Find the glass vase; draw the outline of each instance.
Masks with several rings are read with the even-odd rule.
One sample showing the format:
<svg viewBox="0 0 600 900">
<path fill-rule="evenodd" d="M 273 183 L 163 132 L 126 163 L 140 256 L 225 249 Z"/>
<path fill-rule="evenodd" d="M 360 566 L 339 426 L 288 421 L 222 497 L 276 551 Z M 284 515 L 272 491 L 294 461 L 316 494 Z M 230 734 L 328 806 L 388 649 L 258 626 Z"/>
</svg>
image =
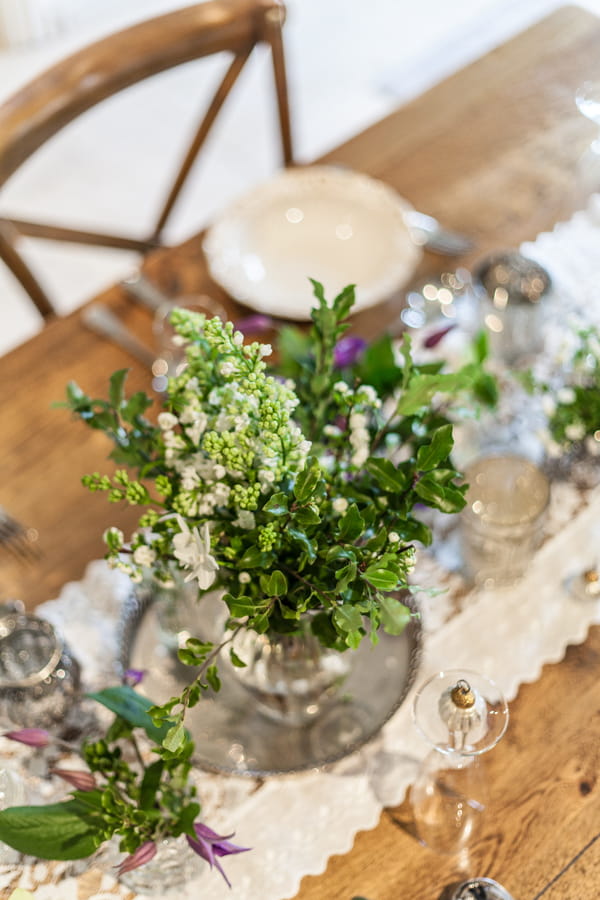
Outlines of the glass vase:
<svg viewBox="0 0 600 900">
<path fill-rule="evenodd" d="M 147 863 L 119 876 L 116 871 L 126 856 L 119 848 L 120 838 L 116 836 L 106 843 L 97 851 L 94 861 L 101 870 L 109 872 L 122 884 L 135 894 L 147 895 L 161 897 L 168 896 L 170 891 L 182 889 L 184 885 L 199 877 L 206 867 L 206 863 L 190 848 L 184 835 L 176 837 L 167 837 L 157 841 L 157 851 L 155 856 Z"/>
<path fill-rule="evenodd" d="M 350 670 L 352 655 L 324 647 L 310 630 L 309 619 L 302 621 L 298 632 L 286 634 L 259 634 L 251 630 L 240 630 L 233 639 L 232 644 L 236 654 L 247 664 L 244 668 L 231 668 L 237 680 L 250 695 L 260 711 L 269 718 L 294 726 L 301 726 L 315 720 L 338 695 Z M 228 656 L 228 646 L 224 651 Z"/>
</svg>

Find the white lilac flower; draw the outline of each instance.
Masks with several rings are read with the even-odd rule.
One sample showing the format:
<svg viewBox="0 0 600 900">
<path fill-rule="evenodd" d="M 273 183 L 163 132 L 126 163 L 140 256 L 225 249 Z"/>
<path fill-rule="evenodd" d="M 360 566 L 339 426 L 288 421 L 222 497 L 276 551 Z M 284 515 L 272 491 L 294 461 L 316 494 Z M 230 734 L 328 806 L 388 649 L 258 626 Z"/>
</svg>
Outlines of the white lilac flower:
<svg viewBox="0 0 600 900">
<path fill-rule="evenodd" d="M 376 390 L 370 385 L 361 385 L 358 389 L 357 394 L 360 400 L 368 404 L 377 408 L 382 404 L 378 396 Z"/>
<path fill-rule="evenodd" d="M 350 389 L 346 383 L 342 381 L 338 381 L 333 386 L 333 390 L 341 394 L 348 394 L 350 391 Z"/>
<path fill-rule="evenodd" d="M 203 523 L 201 536 L 197 528 L 190 529 L 182 516 L 177 515 L 176 520 L 181 532 L 173 536 L 174 555 L 183 567 L 190 570 L 184 580 L 187 582 L 196 579 L 201 590 L 206 590 L 214 583 L 219 566 L 211 553 L 210 534 L 208 522 Z"/>
<path fill-rule="evenodd" d="M 364 429 L 368 423 L 368 418 L 366 414 L 359 412 L 353 412 L 349 418 L 349 424 L 352 429 Z"/>
<path fill-rule="evenodd" d="M 366 462 L 369 457 L 369 452 L 368 447 L 359 447 L 352 456 L 351 461 L 355 467 L 360 468 Z"/>
<path fill-rule="evenodd" d="M 161 412 L 158 417 L 158 421 L 159 427 L 163 430 L 168 430 L 172 429 L 177 426 L 179 421 L 176 416 L 171 413 L 167 412 Z"/>
<path fill-rule="evenodd" d="M 221 375 L 225 377 L 229 377 L 236 374 L 237 368 L 234 362 L 230 360 L 226 360 L 220 364 L 219 371 Z"/>
<path fill-rule="evenodd" d="M 185 491 L 191 491 L 200 485 L 200 478 L 194 467 L 190 465 L 185 465 L 181 471 L 182 487 Z"/>
<path fill-rule="evenodd" d="M 258 357 L 262 359 L 271 355 L 272 353 L 272 346 L 269 344 L 261 344 L 258 351 Z"/>
<path fill-rule="evenodd" d="M 325 436 L 332 437 L 337 437 L 341 436 L 342 432 L 338 426 L 328 424 L 323 427 L 323 432 Z"/>
<path fill-rule="evenodd" d="M 347 499 L 343 497 L 336 497 L 332 502 L 332 506 L 333 510 L 337 513 L 344 513 L 347 509 L 349 504 Z"/>
<path fill-rule="evenodd" d="M 242 346 L 244 339 L 242 332 L 238 331 L 237 330 L 234 334 L 232 339 L 235 346 L 240 347 Z"/>
<path fill-rule="evenodd" d="M 556 403 L 553 397 L 546 394 L 542 398 L 542 408 L 547 417 L 551 418 L 555 414 L 556 410 Z"/>
<path fill-rule="evenodd" d="M 231 490 L 230 486 L 222 482 L 218 482 L 213 485 L 212 493 L 215 499 L 215 504 L 220 505 L 225 505 L 228 501 Z"/>
<path fill-rule="evenodd" d="M 219 480 L 225 477 L 227 471 L 225 467 L 219 464 L 215 464 L 212 473 L 215 479 Z"/>
<path fill-rule="evenodd" d="M 246 510 L 239 510 L 237 518 L 233 521 L 233 525 L 246 530 L 252 530 L 255 526 L 255 518 L 253 512 Z"/>
<path fill-rule="evenodd" d="M 238 578 L 239 582 L 243 584 L 247 584 L 251 581 L 251 577 L 249 573 L 245 571 L 243 571 L 239 573 Z"/>
<path fill-rule="evenodd" d="M 581 423 L 571 423 L 565 427 L 565 434 L 568 439 L 572 441 L 578 441 L 582 439 L 585 435 L 585 426 Z"/>
<path fill-rule="evenodd" d="M 163 439 L 165 447 L 173 449 L 185 449 L 185 442 L 183 438 L 179 435 L 175 434 L 172 430 L 165 430 L 163 433 Z"/>
<path fill-rule="evenodd" d="M 113 526 L 105 530 L 103 534 L 103 539 L 104 543 L 109 544 L 115 548 L 115 549 L 122 546 L 124 542 L 124 533 L 119 529 Z"/>
<path fill-rule="evenodd" d="M 198 445 L 203 434 L 206 428 L 207 422 L 208 420 L 206 414 L 200 414 L 191 425 L 186 427 L 186 433 L 187 435 L 194 445 Z"/>
<path fill-rule="evenodd" d="M 201 411 L 197 403 L 189 402 L 185 407 L 180 414 L 179 419 L 180 423 L 184 425 L 191 425 L 201 416 L 206 416 L 206 414 Z"/>
<path fill-rule="evenodd" d="M 397 543 L 401 540 L 397 532 L 391 531 L 388 535 L 388 541 L 391 543 Z"/>
<path fill-rule="evenodd" d="M 562 387 L 557 393 L 557 397 L 558 401 L 562 404 L 571 404 L 575 402 L 576 396 L 575 392 L 573 388 L 567 387 Z"/>
<path fill-rule="evenodd" d="M 303 455 L 307 455 L 310 451 L 313 443 L 307 440 L 302 440 L 298 446 L 298 451 Z"/>
<path fill-rule="evenodd" d="M 137 566 L 151 567 L 156 560 L 156 551 L 149 546 L 141 544 L 136 548 L 133 554 L 133 560 Z"/>
</svg>

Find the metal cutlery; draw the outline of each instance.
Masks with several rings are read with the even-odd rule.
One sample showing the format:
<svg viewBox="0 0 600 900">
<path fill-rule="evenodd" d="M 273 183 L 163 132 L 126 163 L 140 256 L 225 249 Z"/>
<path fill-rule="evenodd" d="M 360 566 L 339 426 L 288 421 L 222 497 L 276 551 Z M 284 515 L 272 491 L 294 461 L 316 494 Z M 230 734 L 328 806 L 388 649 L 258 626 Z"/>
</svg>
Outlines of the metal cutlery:
<svg viewBox="0 0 600 900">
<path fill-rule="evenodd" d="M 82 322 L 86 327 L 100 336 L 105 338 L 119 346 L 146 366 L 151 369 L 156 358 L 155 354 L 133 334 L 108 307 L 101 303 L 96 303 L 82 310 L 81 316 Z"/>
<path fill-rule="evenodd" d="M 41 553 L 36 543 L 39 535 L 35 529 L 27 527 L 15 519 L 4 509 L 0 506 L 0 550 L 4 550 L 21 562 L 30 563 L 40 558 Z"/>
<path fill-rule="evenodd" d="M 449 256 L 459 256 L 471 250 L 475 245 L 473 239 L 461 233 L 445 228 L 433 217 L 415 210 L 411 210 L 404 213 L 404 219 L 416 243 L 433 252 Z"/>
<path fill-rule="evenodd" d="M 172 304 L 174 299 L 164 293 L 151 281 L 142 272 L 135 272 L 130 276 L 121 281 L 120 285 L 133 299 L 154 313 L 158 312 L 166 304 Z"/>
</svg>

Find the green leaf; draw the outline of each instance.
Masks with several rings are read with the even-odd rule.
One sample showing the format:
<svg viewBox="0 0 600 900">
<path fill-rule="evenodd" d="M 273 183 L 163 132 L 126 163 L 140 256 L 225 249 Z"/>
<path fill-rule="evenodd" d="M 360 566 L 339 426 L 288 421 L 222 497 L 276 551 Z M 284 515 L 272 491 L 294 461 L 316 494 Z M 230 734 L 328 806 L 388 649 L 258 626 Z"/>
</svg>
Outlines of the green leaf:
<svg viewBox="0 0 600 900">
<path fill-rule="evenodd" d="M 333 613 L 333 620 L 336 627 L 339 631 L 346 633 L 357 632 L 362 626 L 362 617 L 357 608 L 349 604 L 344 604 L 341 606 L 336 607 Z"/>
<path fill-rule="evenodd" d="M 294 487 L 294 495 L 300 503 L 304 503 L 309 500 L 315 493 L 321 477 L 321 470 L 318 462 L 315 457 L 310 457 L 307 461 L 304 469 L 297 475 Z"/>
<path fill-rule="evenodd" d="M 396 589 L 398 582 L 398 577 L 397 573 L 386 567 L 382 566 L 380 562 L 373 562 L 362 574 L 363 579 L 379 590 L 390 591 Z"/>
<path fill-rule="evenodd" d="M 415 486 L 415 493 L 430 506 L 436 508 L 445 513 L 455 513 L 463 509 L 466 504 L 464 493 L 466 488 L 439 484 L 432 478 L 426 475 L 417 482 Z"/>
<path fill-rule="evenodd" d="M 134 726 L 142 728 L 151 740 L 158 744 L 162 744 L 168 729 L 167 725 L 157 727 L 153 722 L 148 713 L 149 708 L 153 706 L 152 702 L 126 685 L 109 687 L 107 689 L 87 695 L 95 700 Z"/>
<path fill-rule="evenodd" d="M 340 322 L 347 318 L 355 302 L 355 285 L 351 284 L 343 288 L 343 289 L 336 297 L 333 302 L 333 307 Z"/>
<path fill-rule="evenodd" d="M 263 565 L 265 560 L 265 556 L 258 546 L 250 546 L 244 553 L 239 562 L 239 568 L 242 570 L 259 567 Z"/>
<path fill-rule="evenodd" d="M 432 399 L 436 393 L 453 393 L 471 386 L 475 366 L 466 366 L 457 373 L 435 374 L 422 374 L 414 375 L 404 393 L 401 397 L 396 410 L 397 414 L 405 416 L 413 415 L 425 406 L 429 405 Z"/>
<path fill-rule="evenodd" d="M 241 668 L 245 668 L 247 665 L 237 654 L 233 648 L 234 647 L 230 647 L 229 653 L 231 662 L 234 667 Z"/>
<path fill-rule="evenodd" d="M 312 563 L 316 558 L 316 550 L 314 544 L 308 537 L 305 532 L 295 528 L 289 528 L 287 532 L 292 539 L 302 545 L 307 554 L 308 558 Z"/>
<path fill-rule="evenodd" d="M 395 493 L 403 491 L 407 487 L 408 481 L 406 474 L 402 471 L 396 468 L 392 462 L 388 459 L 380 458 L 369 458 L 366 463 L 366 469 L 375 479 L 380 488 L 386 492 Z"/>
<path fill-rule="evenodd" d="M 409 609 L 399 600 L 395 596 L 386 595 L 379 597 L 379 603 L 381 611 L 381 621 L 386 632 L 393 635 L 397 635 L 402 633 L 411 619 L 411 614 Z"/>
<path fill-rule="evenodd" d="M 207 668 L 206 675 L 206 679 L 211 688 L 216 692 L 220 691 L 221 686 L 221 682 L 218 674 L 218 670 L 216 665 L 212 665 Z"/>
<path fill-rule="evenodd" d="M 435 468 L 444 460 L 449 456 L 453 446 L 452 424 L 448 424 L 434 430 L 430 443 L 420 447 L 417 454 L 417 468 L 421 471 L 428 471 Z"/>
<path fill-rule="evenodd" d="M 29 806 L 13 807 L 0 811 L 0 840 L 22 853 L 49 860 L 71 860 L 87 857 L 94 853 L 101 841 L 100 832 L 105 823 L 100 816 L 77 799 L 72 799 L 65 802 L 41 806 Z"/>
<path fill-rule="evenodd" d="M 262 511 L 278 516 L 286 514 L 288 511 L 288 496 L 282 492 L 277 492 L 272 495 L 264 506 Z"/>
<path fill-rule="evenodd" d="M 170 752 L 175 753 L 185 744 L 186 738 L 186 733 L 183 725 L 181 722 L 169 728 L 162 742 L 162 746 Z"/>
<path fill-rule="evenodd" d="M 121 415 L 124 420 L 130 424 L 134 424 L 137 417 L 143 414 L 146 410 L 154 402 L 142 390 L 133 394 L 121 409 Z"/>
<path fill-rule="evenodd" d="M 309 504 L 309 505 L 296 509 L 293 515 L 293 520 L 302 528 L 314 525 L 319 524 L 321 520 L 316 504 Z"/>
<path fill-rule="evenodd" d="M 156 795 L 161 779 L 164 767 L 164 761 L 159 759 L 147 767 L 144 773 L 140 789 L 140 794 L 139 805 L 142 810 L 149 810 L 154 806 Z"/>
<path fill-rule="evenodd" d="M 268 582 L 268 588 L 267 592 L 269 596 L 274 596 L 279 597 L 285 595 L 288 591 L 288 584 L 284 573 L 278 570 L 274 570 L 270 574 Z"/>
<path fill-rule="evenodd" d="M 351 561 L 337 571 L 336 576 L 336 590 L 340 592 L 344 591 L 348 586 L 352 582 L 355 580 L 357 573 L 357 567 L 356 563 Z"/>
<path fill-rule="evenodd" d="M 116 371 L 110 376 L 109 385 L 109 400 L 113 407 L 119 410 L 124 398 L 124 384 L 128 374 L 128 369 L 122 369 L 117 371 Z"/>
<path fill-rule="evenodd" d="M 253 615 L 258 611 L 256 602 L 251 598 L 247 596 L 234 597 L 232 594 L 226 594 L 223 598 L 229 609 L 230 615 L 235 618 L 242 618 Z"/>
<path fill-rule="evenodd" d="M 365 524 L 356 504 L 352 503 L 349 507 L 344 515 L 340 519 L 338 527 L 338 535 L 340 540 L 346 542 L 351 542 L 357 539 L 364 532 Z"/>
</svg>

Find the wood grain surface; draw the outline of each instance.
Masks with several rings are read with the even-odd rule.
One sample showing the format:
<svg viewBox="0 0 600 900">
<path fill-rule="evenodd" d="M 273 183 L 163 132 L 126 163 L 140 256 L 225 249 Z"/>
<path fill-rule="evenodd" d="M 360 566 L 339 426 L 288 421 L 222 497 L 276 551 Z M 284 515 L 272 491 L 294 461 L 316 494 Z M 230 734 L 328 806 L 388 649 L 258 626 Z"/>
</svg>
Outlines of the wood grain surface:
<svg viewBox="0 0 600 900">
<path fill-rule="evenodd" d="M 574 88 L 587 77 L 600 77 L 600 21 L 576 8 L 565 8 L 483 58 L 328 155 L 324 161 L 350 166 L 390 182 L 417 207 L 476 237 L 478 250 L 458 262 L 468 265 L 491 248 L 515 246 L 569 215 L 582 201 L 575 178 L 577 160 L 595 131 L 576 111 L 573 101 Z M 357 894 L 375 900 L 436 900 L 445 884 L 466 876 L 485 875 L 499 879 L 519 900 L 593 900 L 600 896 L 600 810 L 598 776 L 600 757 L 600 628 L 593 629 L 586 644 L 570 649 L 563 663 L 546 668 L 537 683 L 523 687 L 511 708 L 511 725 L 503 742 L 488 756 L 494 816 L 465 861 L 441 857 L 420 846 L 410 832 L 410 808 L 386 810 L 377 829 L 358 835 L 351 853 L 331 859 L 325 874 L 304 880 L 297 900 L 348 900 Z M 57 595 L 64 582 L 81 577 L 88 561 L 102 555 L 101 533 L 111 523 L 128 529 L 136 519 L 135 511 L 108 505 L 103 496 L 89 495 L 78 483 L 85 472 L 106 469 L 107 441 L 50 405 L 63 398 L 65 381 L 74 378 L 91 394 L 103 395 L 111 371 L 129 365 L 131 389 L 148 388 L 149 374 L 122 351 L 84 330 L 77 313 L 49 324 L 43 333 L 1 360 L 0 501 L 15 517 L 39 530 L 40 562 L 26 569 L 0 557 L 0 591 L 21 595 L 31 607 Z M 243 312 L 209 281 L 198 237 L 179 248 L 155 252 L 146 262 L 146 272 L 172 295 L 207 291 L 225 302 L 233 318 Z M 114 288 L 102 298 L 148 343 L 152 341 L 150 316 Z M 353 328 L 369 337 L 397 320 L 403 298 L 397 297 L 355 318 Z M 457 263 L 426 254 L 417 277 L 453 268 Z"/>
</svg>

